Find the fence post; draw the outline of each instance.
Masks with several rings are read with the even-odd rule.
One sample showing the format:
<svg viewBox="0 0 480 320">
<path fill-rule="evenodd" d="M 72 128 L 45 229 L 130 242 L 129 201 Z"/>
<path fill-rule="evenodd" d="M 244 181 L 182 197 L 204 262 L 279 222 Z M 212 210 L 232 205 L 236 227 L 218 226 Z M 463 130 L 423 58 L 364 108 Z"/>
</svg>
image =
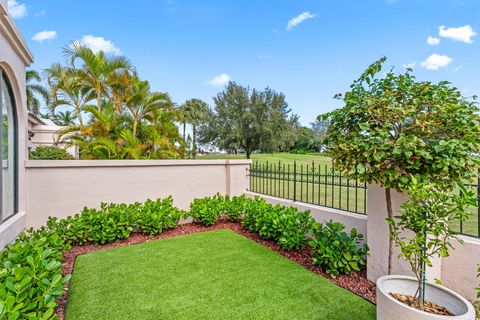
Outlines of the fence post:
<svg viewBox="0 0 480 320">
<path fill-rule="evenodd" d="M 296 202 L 296 180 L 297 182 L 296 175 L 296 160 L 294 160 L 294 180 L 293 178 L 294 182 L 294 190 L 293 201 Z"/>
</svg>

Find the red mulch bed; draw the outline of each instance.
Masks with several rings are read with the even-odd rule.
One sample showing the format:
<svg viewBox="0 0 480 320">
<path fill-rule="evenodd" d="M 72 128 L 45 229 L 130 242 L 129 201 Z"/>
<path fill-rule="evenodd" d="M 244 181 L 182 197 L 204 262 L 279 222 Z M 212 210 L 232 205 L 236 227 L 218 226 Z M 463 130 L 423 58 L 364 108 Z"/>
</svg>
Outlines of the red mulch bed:
<svg viewBox="0 0 480 320">
<path fill-rule="evenodd" d="M 138 233 L 134 233 L 127 239 L 121 240 L 105 245 L 94 245 L 74 246 L 69 251 L 64 253 L 64 259 L 62 271 L 64 275 L 72 274 L 76 257 L 80 255 L 101 250 L 141 243 L 154 240 L 174 237 L 182 235 L 221 229 L 230 229 L 235 232 L 265 246 L 274 251 L 299 264 L 317 274 L 363 298 L 375 304 L 376 298 L 376 291 L 375 284 L 367 279 L 365 271 L 359 272 L 353 272 L 349 275 L 341 275 L 336 278 L 331 277 L 322 271 L 321 267 L 312 265 L 311 260 L 310 247 L 305 248 L 304 250 L 286 251 L 278 247 L 276 243 L 272 241 L 262 239 L 256 234 L 243 229 L 241 224 L 227 221 L 221 221 L 212 226 L 206 227 L 196 223 L 190 223 L 179 225 L 177 228 L 164 231 L 162 234 L 155 236 L 150 236 Z M 57 300 L 57 306 L 55 312 L 58 316 L 60 320 L 63 320 L 67 301 L 69 282 L 67 285 L 67 292 Z"/>
</svg>

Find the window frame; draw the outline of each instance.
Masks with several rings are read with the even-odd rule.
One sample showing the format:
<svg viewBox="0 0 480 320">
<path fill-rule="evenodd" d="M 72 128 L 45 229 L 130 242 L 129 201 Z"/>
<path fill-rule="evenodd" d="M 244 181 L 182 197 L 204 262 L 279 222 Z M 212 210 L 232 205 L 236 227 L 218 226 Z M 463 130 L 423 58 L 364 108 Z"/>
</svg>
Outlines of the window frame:
<svg viewBox="0 0 480 320">
<path fill-rule="evenodd" d="M 18 143 L 19 139 L 18 134 L 19 127 L 18 122 L 17 105 L 10 79 L 4 69 L 0 65 L 0 103 L 2 100 L 3 95 L 2 86 L 4 82 L 10 98 L 10 103 L 13 128 L 13 146 L 12 150 L 13 154 L 13 194 L 13 205 L 13 212 L 8 217 L 4 218 L 3 205 L 0 208 L 0 224 L 15 216 L 18 212 L 18 204 L 19 198 L 18 194 L 19 172 L 18 155 L 19 147 Z M 4 122 L 0 121 L 0 162 L 2 165 L 0 172 L 0 199 L 3 199 L 3 147 L 2 143 L 3 123 Z M 2 108 L 0 105 L 0 116 L 2 116 Z M 6 108 L 8 108 L 7 104 Z"/>
</svg>

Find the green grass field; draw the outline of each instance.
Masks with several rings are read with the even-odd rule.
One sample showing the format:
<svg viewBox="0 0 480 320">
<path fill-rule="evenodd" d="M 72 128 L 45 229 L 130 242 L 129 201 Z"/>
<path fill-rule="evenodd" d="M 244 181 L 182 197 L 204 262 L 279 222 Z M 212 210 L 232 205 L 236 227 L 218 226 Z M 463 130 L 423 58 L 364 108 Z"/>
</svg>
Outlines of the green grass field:
<svg viewBox="0 0 480 320">
<path fill-rule="evenodd" d="M 229 230 L 219 230 L 188 235 L 95 252 L 77 257 L 68 299 L 66 320 L 100 319 L 104 320 L 117 319 L 284 319 L 375 320 L 375 306 L 359 297 L 261 245 Z"/>
<path fill-rule="evenodd" d="M 283 152 L 285 153 L 261 154 L 252 154 L 251 158 L 253 162 L 264 163 L 276 163 L 280 162 L 283 164 L 289 164 L 293 165 L 294 161 L 296 161 L 298 165 L 311 165 L 313 161 L 317 165 L 327 165 L 331 166 L 331 158 L 319 153 L 298 154 L 294 154 Z M 211 155 L 199 156 L 198 159 L 245 159 L 245 155 L 241 154 L 239 155 L 229 154 L 225 155 L 217 154 L 209 154 Z"/>
</svg>

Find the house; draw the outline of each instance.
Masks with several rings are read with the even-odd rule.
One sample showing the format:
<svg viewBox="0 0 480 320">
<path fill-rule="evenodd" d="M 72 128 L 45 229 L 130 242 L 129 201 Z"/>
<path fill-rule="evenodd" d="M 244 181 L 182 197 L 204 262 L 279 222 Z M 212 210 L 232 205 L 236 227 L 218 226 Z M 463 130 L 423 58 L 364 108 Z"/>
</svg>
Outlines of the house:
<svg viewBox="0 0 480 320">
<path fill-rule="evenodd" d="M 56 146 L 61 148 L 65 148 L 74 158 L 78 158 L 78 148 L 74 147 L 70 147 L 65 144 L 60 142 L 60 131 L 65 127 L 56 125 L 54 122 L 49 119 L 40 118 L 34 114 L 29 112 L 28 115 L 28 140 L 27 144 L 28 148 L 28 152 L 33 151 L 36 147 L 40 145 L 49 146 Z"/>
</svg>

